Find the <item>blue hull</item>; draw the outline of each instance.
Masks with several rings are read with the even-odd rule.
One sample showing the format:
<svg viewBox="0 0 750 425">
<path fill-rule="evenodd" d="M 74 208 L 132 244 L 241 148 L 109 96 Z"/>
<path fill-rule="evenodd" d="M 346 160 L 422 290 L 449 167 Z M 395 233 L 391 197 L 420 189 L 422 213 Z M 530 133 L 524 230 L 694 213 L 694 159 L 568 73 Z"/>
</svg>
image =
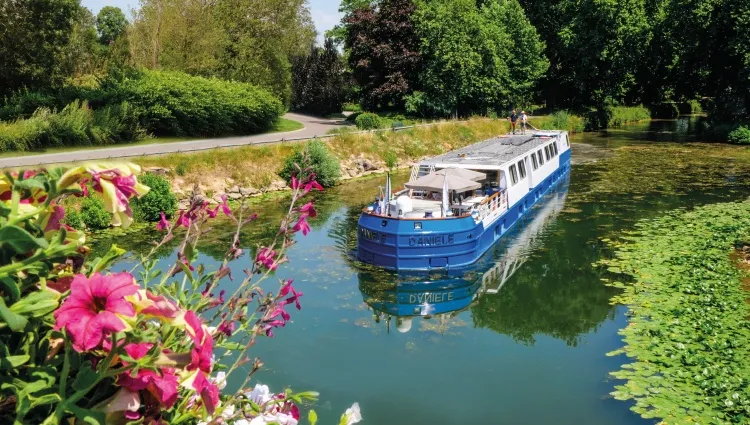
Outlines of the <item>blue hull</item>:
<svg viewBox="0 0 750 425">
<path fill-rule="evenodd" d="M 473 264 L 504 235 L 552 188 L 570 172 L 571 151 L 567 150 L 559 155 L 560 165 L 556 170 L 494 221 L 486 229 L 482 222 L 476 223 L 472 217 L 431 220 L 402 220 L 362 213 L 358 223 L 358 244 L 357 257 L 361 261 L 389 269 L 400 270 L 425 270 L 459 268 Z M 416 223 L 421 224 L 421 229 L 414 229 Z"/>
</svg>

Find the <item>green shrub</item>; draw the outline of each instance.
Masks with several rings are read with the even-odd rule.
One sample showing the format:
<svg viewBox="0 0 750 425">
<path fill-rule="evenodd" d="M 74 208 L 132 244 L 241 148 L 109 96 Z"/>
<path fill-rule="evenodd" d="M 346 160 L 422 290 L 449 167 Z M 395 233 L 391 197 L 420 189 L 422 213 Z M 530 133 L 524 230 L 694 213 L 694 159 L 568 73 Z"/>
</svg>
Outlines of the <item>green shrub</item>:
<svg viewBox="0 0 750 425">
<path fill-rule="evenodd" d="M 65 211 L 65 215 L 63 219 L 63 223 L 75 229 L 83 229 L 83 222 L 81 214 L 79 211 L 73 208 L 67 208 Z"/>
<path fill-rule="evenodd" d="M 105 210 L 103 202 L 98 197 L 83 197 L 81 202 L 80 211 L 81 220 L 88 230 L 99 230 L 109 228 L 112 218 L 111 214 Z"/>
<path fill-rule="evenodd" d="M 141 123 L 147 130 L 159 135 L 213 136 L 258 133 L 270 129 L 284 111 L 281 101 L 268 92 L 251 84 L 192 76 L 181 72 L 155 71 L 144 71 L 140 73 L 109 78 L 103 85 L 108 97 L 107 104 L 127 101 L 137 110 Z"/>
<path fill-rule="evenodd" d="M 735 144 L 746 144 L 750 145 L 750 127 L 740 126 L 728 134 L 728 142 Z"/>
<path fill-rule="evenodd" d="M 642 106 L 631 107 L 619 106 L 609 108 L 610 112 L 608 122 L 608 127 L 618 127 L 625 124 L 647 120 L 651 118 L 651 113 L 649 109 Z"/>
<path fill-rule="evenodd" d="M 147 186 L 151 189 L 147 194 L 140 198 L 135 198 L 130 202 L 133 209 L 134 217 L 138 220 L 153 222 L 159 221 L 161 212 L 170 217 L 175 213 L 178 201 L 172 190 L 171 185 L 168 180 L 161 176 L 153 174 L 146 173 L 139 178 L 139 182 Z"/>
<path fill-rule="evenodd" d="M 46 93 L 26 90 L 22 90 L 13 94 L 12 96 L 5 98 L 2 106 L 0 106 L 0 120 L 9 121 L 15 120 L 19 118 L 27 117 L 33 114 L 37 109 L 42 108 L 54 109 L 56 106 L 56 99 L 53 95 Z"/>
<path fill-rule="evenodd" d="M 387 167 L 392 170 L 392 169 L 396 167 L 398 162 L 398 158 L 395 152 L 389 150 L 385 153 L 384 157 L 384 161 Z"/>
<path fill-rule="evenodd" d="M 344 103 L 342 107 L 342 110 L 346 112 L 360 112 L 361 108 L 359 104 L 355 103 Z"/>
<path fill-rule="evenodd" d="M 662 102 L 664 103 L 654 104 L 650 106 L 651 115 L 655 118 L 667 119 L 671 119 L 676 118 L 680 115 L 680 110 L 678 104 L 671 102 Z"/>
<path fill-rule="evenodd" d="M 286 158 L 282 169 L 278 174 L 290 184 L 293 174 L 302 179 L 308 177 L 304 171 L 308 169 L 316 175 L 316 180 L 324 187 L 331 187 L 335 185 L 337 180 L 341 174 L 339 161 L 328 149 L 324 143 L 316 139 L 311 142 L 306 144 L 303 148 L 298 148 L 293 154 Z"/>
<path fill-rule="evenodd" d="M 530 119 L 530 124 L 537 128 L 545 130 L 566 130 L 572 133 L 584 132 L 584 119 L 581 117 L 564 110 L 559 110 L 545 117 L 537 118 L 535 117 Z"/>
<path fill-rule="evenodd" d="M 357 116 L 355 120 L 356 127 L 362 130 L 370 130 L 377 129 L 382 127 L 383 123 L 381 119 L 377 114 L 371 113 L 362 113 Z"/>
<path fill-rule="evenodd" d="M 688 102 L 688 103 L 690 107 L 690 113 L 693 114 L 700 114 L 703 110 L 702 106 L 699 100 L 695 99 L 693 99 Z"/>
</svg>

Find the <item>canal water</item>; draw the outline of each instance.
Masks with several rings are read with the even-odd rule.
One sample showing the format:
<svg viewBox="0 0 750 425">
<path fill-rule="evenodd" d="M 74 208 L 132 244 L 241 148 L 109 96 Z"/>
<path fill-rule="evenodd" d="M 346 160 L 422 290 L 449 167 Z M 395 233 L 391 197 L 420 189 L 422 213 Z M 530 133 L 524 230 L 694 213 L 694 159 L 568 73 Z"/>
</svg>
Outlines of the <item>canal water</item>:
<svg viewBox="0 0 750 425">
<path fill-rule="evenodd" d="M 365 424 L 486 424 L 628 425 L 652 423 L 629 411 L 629 404 L 612 399 L 608 394 L 618 382 L 608 375 L 628 360 L 622 356 L 605 356 L 622 345 L 617 331 L 627 325 L 627 308 L 608 303 L 617 290 L 603 285 L 604 271 L 593 264 L 611 253 L 607 240 L 616 240 L 634 228 L 635 222 L 678 208 L 745 199 L 750 195 L 750 148 L 684 142 L 690 133 L 691 120 L 658 121 L 608 132 L 579 135 L 573 139 L 574 166 L 569 178 L 534 208 L 535 212 L 473 267 L 457 273 L 405 276 L 363 266 L 354 257 L 357 218 L 363 206 L 374 198 L 381 179 L 350 182 L 314 197 L 320 214 L 313 222 L 313 231 L 288 250 L 290 262 L 279 267 L 275 277 L 293 280 L 303 293 L 301 311 L 292 311 L 292 321 L 272 339 L 261 339 L 250 354 L 261 358 L 266 366 L 252 378 L 277 390 L 286 387 L 320 392 L 320 400 L 314 407 L 322 424 L 336 423 L 340 414 L 355 401 L 360 404 Z M 274 235 L 285 202 L 271 201 L 256 208 L 261 218 L 243 233 L 243 244 L 251 253 Z M 220 224 L 201 247 L 201 261 L 215 267 L 229 244 L 231 229 Z M 155 235 L 152 231 L 126 238 L 122 243 L 137 255 Z M 168 248 L 160 260 L 165 270 L 176 258 Z M 248 257 L 232 265 L 237 276 L 250 265 Z"/>
</svg>

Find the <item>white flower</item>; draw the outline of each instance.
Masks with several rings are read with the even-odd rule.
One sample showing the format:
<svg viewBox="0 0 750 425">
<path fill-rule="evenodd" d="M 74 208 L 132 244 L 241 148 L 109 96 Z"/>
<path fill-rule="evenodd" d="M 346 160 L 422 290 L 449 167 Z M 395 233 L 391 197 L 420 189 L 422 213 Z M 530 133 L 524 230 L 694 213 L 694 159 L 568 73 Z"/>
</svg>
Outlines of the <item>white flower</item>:
<svg viewBox="0 0 750 425">
<path fill-rule="evenodd" d="M 299 422 L 290 415 L 283 413 L 278 412 L 276 413 L 264 413 L 254 418 L 249 423 L 249 425 L 264 425 L 268 424 L 289 425 L 297 425 Z"/>
<path fill-rule="evenodd" d="M 345 411 L 344 416 L 346 425 L 351 425 L 360 422 L 362 419 L 360 408 L 356 401 L 352 406 Z"/>
<path fill-rule="evenodd" d="M 273 394 L 269 392 L 269 387 L 265 385 L 256 384 L 253 390 L 245 393 L 245 396 L 256 404 L 261 406 L 267 403 L 272 400 Z"/>
<path fill-rule="evenodd" d="M 221 417 L 225 419 L 229 419 L 233 417 L 235 413 L 235 405 L 228 405 L 222 410 Z"/>
<path fill-rule="evenodd" d="M 222 371 L 218 372 L 217 371 L 216 377 L 211 379 L 212 382 L 216 384 L 219 390 L 223 390 L 226 386 L 226 373 Z"/>
</svg>

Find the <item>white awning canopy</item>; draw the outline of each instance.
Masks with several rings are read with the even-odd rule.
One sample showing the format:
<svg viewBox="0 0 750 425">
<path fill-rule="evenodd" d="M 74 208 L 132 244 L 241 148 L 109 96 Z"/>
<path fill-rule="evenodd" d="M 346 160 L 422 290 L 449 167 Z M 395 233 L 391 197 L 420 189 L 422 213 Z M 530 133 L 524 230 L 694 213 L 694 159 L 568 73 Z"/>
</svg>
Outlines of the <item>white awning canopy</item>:
<svg viewBox="0 0 750 425">
<path fill-rule="evenodd" d="M 458 168 L 452 167 L 439 170 L 435 174 L 460 177 L 468 180 L 479 181 L 486 179 L 487 175 L 483 173 L 463 168 Z"/>
<path fill-rule="evenodd" d="M 444 175 L 435 173 L 431 173 L 404 185 L 408 188 L 415 190 L 442 191 L 447 182 L 448 190 L 463 192 L 480 188 L 483 186 L 480 183 L 457 176 L 451 175 Z"/>
</svg>

